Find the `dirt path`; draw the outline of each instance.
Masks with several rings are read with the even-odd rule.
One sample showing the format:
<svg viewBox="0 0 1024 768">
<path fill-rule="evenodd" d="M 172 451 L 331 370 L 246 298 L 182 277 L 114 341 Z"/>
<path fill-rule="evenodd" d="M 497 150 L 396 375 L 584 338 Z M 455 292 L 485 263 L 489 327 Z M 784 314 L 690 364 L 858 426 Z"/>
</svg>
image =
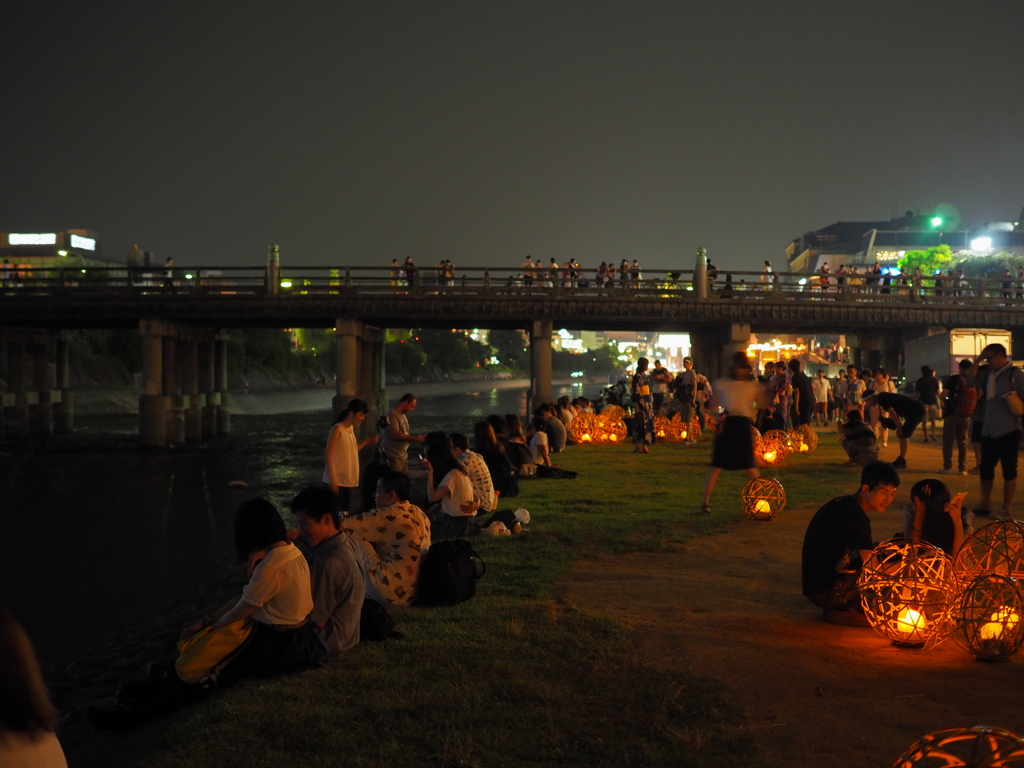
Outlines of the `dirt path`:
<svg viewBox="0 0 1024 768">
<path fill-rule="evenodd" d="M 1007 665 L 976 662 L 950 640 L 928 651 L 899 649 L 868 628 L 850 628 L 823 623 L 818 610 L 800 595 L 800 560 L 803 532 L 816 507 L 805 506 L 769 522 L 741 521 L 722 534 L 697 540 L 685 553 L 618 556 L 580 562 L 559 589 L 560 599 L 623 621 L 632 628 L 639 660 L 664 669 L 685 669 L 721 682 L 726 696 L 746 714 L 736 728 L 753 732 L 767 755 L 788 767 L 839 766 L 847 768 L 888 766 L 921 735 L 939 729 L 986 724 L 1024 734 L 1024 650 Z M 872 520 L 875 539 L 884 539 L 900 528 L 900 507 L 912 483 L 928 474 L 912 471 L 901 473 L 903 481 L 897 504 Z M 918 456 L 934 453 L 925 446 L 914 445 Z"/>
</svg>

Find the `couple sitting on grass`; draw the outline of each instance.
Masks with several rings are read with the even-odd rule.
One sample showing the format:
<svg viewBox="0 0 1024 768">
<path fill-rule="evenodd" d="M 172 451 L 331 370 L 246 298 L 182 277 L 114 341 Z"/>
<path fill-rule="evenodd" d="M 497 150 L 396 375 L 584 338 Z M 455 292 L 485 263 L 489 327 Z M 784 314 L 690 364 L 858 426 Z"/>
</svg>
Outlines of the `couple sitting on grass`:
<svg viewBox="0 0 1024 768">
<path fill-rule="evenodd" d="M 868 561 L 875 547 L 868 512 L 883 513 L 895 498 L 901 479 L 892 464 L 876 461 L 862 468 L 859 488 L 854 494 L 835 498 L 819 509 L 808 524 L 802 551 L 802 593 L 815 605 L 823 609 L 825 621 L 856 626 L 867 626 L 857 584 L 864 563 Z M 954 556 L 971 528 L 972 513 L 962 508 L 963 493 L 951 498 L 948 488 L 940 480 L 929 478 L 918 482 L 910 489 L 911 502 L 904 507 L 903 534 L 908 541 L 929 543 Z"/>
<path fill-rule="evenodd" d="M 129 728 L 151 717 L 205 696 L 214 685 L 225 686 L 244 678 L 268 677 L 323 666 L 332 651 L 346 650 L 360 642 L 360 615 L 365 598 L 393 605 L 408 605 L 416 593 L 420 564 L 431 543 L 430 524 L 420 509 L 408 502 L 409 479 L 403 472 L 389 471 L 377 482 L 375 509 L 345 520 L 341 530 L 335 495 L 328 488 L 309 488 L 296 495 L 291 506 L 299 527 L 291 537 L 273 504 L 261 498 L 244 502 L 236 512 L 234 536 L 238 561 L 247 565 L 248 582 L 239 597 L 182 630 L 176 661 L 171 665 L 151 664 L 147 679 L 123 685 L 113 706 L 90 707 L 90 718 L 97 727 L 116 729 Z M 304 552 L 289 540 L 298 536 L 305 542 Z"/>
</svg>

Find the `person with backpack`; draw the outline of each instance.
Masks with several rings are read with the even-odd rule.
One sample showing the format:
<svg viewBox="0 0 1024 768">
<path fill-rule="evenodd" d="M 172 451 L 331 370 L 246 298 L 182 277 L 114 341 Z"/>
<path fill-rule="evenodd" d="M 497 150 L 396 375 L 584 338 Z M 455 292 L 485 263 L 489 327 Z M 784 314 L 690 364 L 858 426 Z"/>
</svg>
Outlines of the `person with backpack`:
<svg viewBox="0 0 1024 768">
<path fill-rule="evenodd" d="M 962 359 L 958 366 L 958 373 L 949 376 L 944 384 L 942 401 L 943 413 L 942 445 L 943 467 L 939 472 L 943 474 L 951 474 L 953 446 L 955 441 L 958 451 L 958 463 L 957 474 L 968 475 L 966 466 L 968 435 L 971 419 L 977 403 L 977 391 L 968 375 L 972 367 L 972 362 L 968 359 Z"/>
<path fill-rule="evenodd" d="M 991 343 L 976 357 L 975 366 L 987 359 L 988 371 L 978 373 L 976 383 L 979 393 L 986 400 L 981 435 L 980 488 L 981 492 L 980 508 L 974 510 L 976 515 L 984 516 L 988 515 L 990 497 L 993 490 L 996 464 L 1001 465 L 1003 477 L 1003 502 L 1000 510 L 992 512 L 997 519 L 1012 519 L 1011 508 L 1016 488 L 1019 446 L 1021 435 L 1021 402 L 1024 398 L 1024 372 L 1011 363 L 1004 345 Z M 1015 410 L 1013 400 L 1019 409 Z"/>
</svg>

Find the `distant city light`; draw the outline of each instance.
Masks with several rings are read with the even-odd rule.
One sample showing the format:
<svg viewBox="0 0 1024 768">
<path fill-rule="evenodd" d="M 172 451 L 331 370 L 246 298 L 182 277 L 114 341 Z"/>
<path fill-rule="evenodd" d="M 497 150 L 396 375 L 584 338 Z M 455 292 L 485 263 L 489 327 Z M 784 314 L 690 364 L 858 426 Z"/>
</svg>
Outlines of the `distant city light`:
<svg viewBox="0 0 1024 768">
<path fill-rule="evenodd" d="M 992 237 L 982 236 L 972 239 L 971 244 L 971 249 L 975 251 L 980 251 L 989 250 L 992 246 Z"/>
<path fill-rule="evenodd" d="M 72 234 L 70 238 L 70 244 L 72 248 L 77 248 L 87 250 L 94 251 L 96 247 L 96 240 L 93 238 L 82 237 L 78 235 Z"/>
<path fill-rule="evenodd" d="M 937 227 L 941 226 L 943 222 L 943 218 L 939 216 L 934 216 L 931 220 L 931 224 L 933 227 Z"/>
<path fill-rule="evenodd" d="M 56 244 L 57 237 L 55 233 L 33 233 L 29 234 L 23 233 L 9 233 L 8 238 L 9 245 L 51 245 Z"/>
<path fill-rule="evenodd" d="M 283 280 L 280 284 L 281 289 L 282 288 L 291 288 L 293 283 L 289 280 Z"/>
<path fill-rule="evenodd" d="M 59 250 L 58 253 L 59 256 L 64 257 L 68 256 L 68 251 L 64 250 Z"/>
</svg>

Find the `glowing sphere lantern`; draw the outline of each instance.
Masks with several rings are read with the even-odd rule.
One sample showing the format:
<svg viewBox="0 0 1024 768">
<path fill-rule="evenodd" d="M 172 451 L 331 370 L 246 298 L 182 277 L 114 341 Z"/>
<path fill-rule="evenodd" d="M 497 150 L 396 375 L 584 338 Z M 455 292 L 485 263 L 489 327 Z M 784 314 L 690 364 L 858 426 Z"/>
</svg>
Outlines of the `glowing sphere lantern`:
<svg viewBox="0 0 1024 768">
<path fill-rule="evenodd" d="M 762 436 L 759 442 L 755 445 L 754 454 L 755 459 L 761 466 L 777 466 L 781 464 L 788 455 L 788 451 L 785 445 L 776 437 L 772 437 L 772 431 Z"/>
<path fill-rule="evenodd" d="M 597 418 L 594 414 L 586 413 L 581 413 L 573 418 L 570 427 L 570 434 L 575 443 L 580 444 L 592 444 L 594 441 L 594 433 L 597 423 Z"/>
<path fill-rule="evenodd" d="M 964 584 L 983 574 L 995 574 L 1019 580 L 1024 580 L 1024 525 L 1012 519 L 990 523 L 981 527 L 966 537 L 954 560 L 953 566 L 956 577 Z"/>
<path fill-rule="evenodd" d="M 701 433 L 700 423 L 697 417 L 693 416 L 688 426 L 688 433 L 691 439 L 696 440 Z"/>
<path fill-rule="evenodd" d="M 800 452 L 813 452 L 818 446 L 818 438 L 817 434 L 811 426 L 806 424 L 800 426 L 797 431 L 799 437 L 798 448 Z"/>
<path fill-rule="evenodd" d="M 882 636 L 897 646 L 914 647 L 931 647 L 943 641 L 951 632 L 950 613 L 951 594 L 955 584 L 949 559 L 941 549 L 925 543 L 914 543 L 901 539 L 893 539 L 879 544 L 863 567 L 858 583 L 865 615 L 872 627 Z"/>
<path fill-rule="evenodd" d="M 687 424 L 683 421 L 679 412 L 677 412 L 672 416 L 671 423 L 672 427 L 677 440 L 686 440 L 690 431 Z"/>
<path fill-rule="evenodd" d="M 952 606 L 953 639 L 979 661 L 1008 661 L 1010 656 L 1017 651 L 1024 639 L 1024 592 L 1016 579 L 997 574 L 981 574 L 968 583 L 958 595 Z"/>
<path fill-rule="evenodd" d="M 796 446 L 793 437 L 790 433 L 783 430 L 768 430 L 763 435 L 763 439 L 773 439 L 778 441 L 785 450 L 787 455 L 792 452 Z"/>
<path fill-rule="evenodd" d="M 941 768 L 945 767 L 978 768 L 1021 768 L 1024 764 L 1024 742 L 1015 734 L 1007 730 L 985 726 L 942 730 L 926 735 L 912 745 L 893 763 L 893 768 Z"/>
<path fill-rule="evenodd" d="M 758 477 L 750 480 L 741 491 L 741 498 L 743 502 L 744 511 L 747 517 L 756 520 L 769 520 L 784 510 L 786 503 L 786 496 L 782 485 L 778 480 L 766 477 Z"/>
<path fill-rule="evenodd" d="M 627 428 L 624 421 L 625 411 L 617 406 L 606 406 L 596 418 L 596 422 L 592 434 L 595 442 L 623 442 L 627 434 Z"/>
<path fill-rule="evenodd" d="M 654 429 L 656 438 L 660 441 L 673 442 L 681 439 L 681 433 L 685 434 L 682 421 L 672 421 L 665 417 L 661 416 L 655 416 L 654 423 Z"/>
</svg>

